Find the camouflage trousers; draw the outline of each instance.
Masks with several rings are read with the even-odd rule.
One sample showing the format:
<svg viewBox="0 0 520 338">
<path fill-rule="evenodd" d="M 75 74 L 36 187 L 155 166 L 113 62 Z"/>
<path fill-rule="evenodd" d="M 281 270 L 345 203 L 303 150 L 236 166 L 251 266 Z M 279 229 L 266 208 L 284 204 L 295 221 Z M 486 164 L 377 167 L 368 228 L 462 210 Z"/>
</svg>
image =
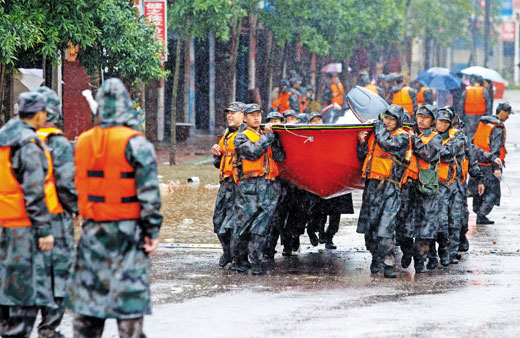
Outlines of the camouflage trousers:
<svg viewBox="0 0 520 338">
<path fill-rule="evenodd" d="M 379 264 L 383 264 L 390 267 L 394 265 L 395 261 L 394 251 L 395 247 L 394 238 L 377 237 L 377 229 L 373 229 L 369 234 L 365 234 L 365 243 L 366 247 L 372 255 L 372 260 Z"/>
<path fill-rule="evenodd" d="M 41 307 L 41 313 L 42 319 L 38 326 L 38 330 L 39 338 L 52 338 L 59 335 L 56 330 L 59 326 L 62 320 L 65 310 L 63 303 L 64 298 L 55 298 L 55 302 L 59 307 L 56 309 L 45 307 Z"/>
<path fill-rule="evenodd" d="M 105 319 L 87 316 L 75 313 L 73 321 L 73 333 L 74 338 L 101 338 L 104 328 Z M 143 317 L 130 319 L 117 319 L 118 330 L 120 338 L 144 338 L 146 337 L 143 331 Z"/>
<path fill-rule="evenodd" d="M 291 243 L 292 234 L 287 227 L 288 220 L 291 204 L 290 198 L 291 196 L 288 184 L 282 181 L 281 184 L 281 191 L 280 198 L 269 227 L 269 231 L 266 238 L 267 241 L 264 256 L 268 258 L 274 258 L 276 251 L 276 246 L 279 238 L 281 239 L 281 243 L 284 247 L 292 244 Z"/>
<path fill-rule="evenodd" d="M 430 249 L 430 245 L 434 245 L 434 241 L 430 239 L 415 238 L 415 240 L 412 238 L 401 238 L 399 241 L 400 248 L 403 253 L 403 256 L 412 256 L 414 260 L 414 264 L 423 264 L 426 260 L 428 253 Z"/>
<path fill-rule="evenodd" d="M 0 336 L 5 337 L 29 337 L 35 322 L 39 308 L 37 307 L 2 306 L 0 306 Z"/>
<path fill-rule="evenodd" d="M 240 261 L 244 262 L 248 259 L 252 265 L 256 265 L 261 264 L 265 249 L 266 249 L 267 240 L 266 236 L 253 234 L 245 234 L 239 237 L 233 236 L 231 242 L 231 246 L 232 256 L 234 261 Z"/>
<path fill-rule="evenodd" d="M 462 194 L 462 216 L 461 233 L 461 237 L 466 235 L 468 231 L 469 215 L 470 214 L 468 204 L 468 190 L 467 183 L 463 181 L 461 185 L 463 189 Z"/>
<path fill-rule="evenodd" d="M 231 245 L 232 229 L 229 229 L 229 230 L 222 234 L 221 233 L 217 234 L 217 236 L 221 244 L 223 251 L 223 255 L 230 258 L 232 257 L 231 250 Z"/>
<path fill-rule="evenodd" d="M 484 182 L 485 188 L 483 195 L 479 196 L 477 195 L 473 197 L 473 211 L 477 214 L 487 216 L 491 212 L 495 205 L 499 205 L 501 196 L 500 195 L 500 181 L 495 177 L 491 175 L 485 178 Z"/>
</svg>

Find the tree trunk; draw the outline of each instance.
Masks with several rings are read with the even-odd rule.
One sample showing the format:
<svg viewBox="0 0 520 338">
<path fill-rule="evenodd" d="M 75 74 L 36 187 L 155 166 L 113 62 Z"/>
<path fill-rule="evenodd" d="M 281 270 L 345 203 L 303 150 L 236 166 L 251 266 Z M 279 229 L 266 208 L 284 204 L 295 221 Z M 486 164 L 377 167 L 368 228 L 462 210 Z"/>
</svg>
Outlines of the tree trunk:
<svg viewBox="0 0 520 338">
<path fill-rule="evenodd" d="M 171 131 L 169 153 L 169 161 L 170 165 L 176 165 L 175 153 L 176 155 L 176 137 L 177 103 L 177 96 L 178 90 L 179 78 L 181 59 L 181 44 L 182 46 L 181 32 L 178 32 L 175 59 L 175 65 L 173 77 L 172 95 L 171 108 Z"/>
<path fill-rule="evenodd" d="M 489 54 L 490 36 L 490 14 L 491 0 L 485 0 L 485 23 L 484 28 L 485 26 L 484 39 L 484 67 L 488 67 Z"/>
<path fill-rule="evenodd" d="M 215 33 L 210 31 L 209 36 L 209 131 L 212 136 L 215 132 Z"/>
<path fill-rule="evenodd" d="M 2 64 L 0 68 L 0 126 L 4 125 L 7 121 L 8 119 L 8 109 L 4 109 L 4 104 L 5 84 L 5 76 L 6 68 L 5 64 Z"/>
<path fill-rule="evenodd" d="M 256 33 L 257 21 L 258 15 L 254 14 L 249 14 L 249 37 L 248 74 L 248 85 L 249 99 L 261 106 L 261 102 L 258 102 L 259 98 L 259 95 L 256 84 Z"/>
<path fill-rule="evenodd" d="M 234 31 L 232 39 L 232 43 L 231 50 L 229 68 L 229 79 L 232 83 L 231 88 L 229 95 L 229 102 L 235 101 L 235 89 L 234 91 L 235 81 L 236 65 L 239 45 L 240 43 L 240 38 L 242 26 L 242 18 L 239 18 L 236 25 L 233 29 Z"/>
<path fill-rule="evenodd" d="M 316 55 L 314 52 L 312 55 L 310 69 L 310 83 L 313 89 L 313 97 L 316 97 Z"/>
<path fill-rule="evenodd" d="M 265 101 L 267 105 L 263 108 L 268 112 L 272 102 L 271 99 L 272 84 L 272 80 L 273 56 L 272 50 L 273 50 L 273 32 L 269 30 L 267 40 L 267 62 L 265 62 L 265 68 L 264 70 L 267 75 L 267 96 Z"/>
</svg>

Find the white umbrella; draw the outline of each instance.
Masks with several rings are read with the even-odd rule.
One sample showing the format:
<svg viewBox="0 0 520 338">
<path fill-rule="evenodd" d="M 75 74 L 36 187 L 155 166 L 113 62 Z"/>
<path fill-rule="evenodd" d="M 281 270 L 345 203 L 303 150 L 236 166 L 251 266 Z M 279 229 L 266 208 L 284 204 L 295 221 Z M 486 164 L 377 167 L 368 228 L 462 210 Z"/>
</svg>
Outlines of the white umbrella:
<svg viewBox="0 0 520 338">
<path fill-rule="evenodd" d="M 340 63 L 332 63 L 325 65 L 321 70 L 321 72 L 330 73 L 341 73 L 342 71 L 342 64 Z"/>
<path fill-rule="evenodd" d="M 505 83 L 507 82 L 499 73 L 494 70 L 482 67 L 477 66 L 473 66 L 462 70 L 461 73 L 465 74 L 466 75 L 479 75 L 483 77 L 484 79 L 489 80 L 494 82 Z"/>
</svg>

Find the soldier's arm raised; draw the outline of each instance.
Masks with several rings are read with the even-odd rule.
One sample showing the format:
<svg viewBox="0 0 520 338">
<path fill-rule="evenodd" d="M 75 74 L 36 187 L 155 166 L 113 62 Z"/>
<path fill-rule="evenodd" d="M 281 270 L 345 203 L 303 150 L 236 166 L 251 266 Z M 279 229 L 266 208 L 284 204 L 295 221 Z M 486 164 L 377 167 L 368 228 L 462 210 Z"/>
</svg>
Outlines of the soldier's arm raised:
<svg viewBox="0 0 520 338">
<path fill-rule="evenodd" d="M 235 137 L 234 145 L 237 153 L 241 158 L 253 161 L 259 159 L 267 150 L 272 145 L 275 140 L 274 134 L 270 133 L 265 135 L 261 135 L 259 141 L 255 142 L 250 141 L 244 134 L 240 133 Z"/>
</svg>

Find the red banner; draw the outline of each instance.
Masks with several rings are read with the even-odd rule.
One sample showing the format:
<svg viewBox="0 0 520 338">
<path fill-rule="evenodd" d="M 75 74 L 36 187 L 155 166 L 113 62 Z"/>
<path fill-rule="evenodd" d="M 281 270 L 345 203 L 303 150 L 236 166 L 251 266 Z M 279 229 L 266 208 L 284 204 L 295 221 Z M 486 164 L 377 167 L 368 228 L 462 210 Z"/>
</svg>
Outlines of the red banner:
<svg viewBox="0 0 520 338">
<path fill-rule="evenodd" d="M 162 42 L 163 46 L 167 47 L 167 28 L 166 21 L 167 17 L 166 6 L 166 0 L 156 0 L 154 1 L 145 1 L 144 6 L 144 15 L 152 22 L 156 25 L 156 31 L 157 35 Z M 167 61 L 167 56 L 162 54 L 161 53 L 161 58 L 163 61 Z"/>
<path fill-rule="evenodd" d="M 510 42 L 514 42 L 515 40 L 516 23 L 513 21 L 505 21 L 502 23 L 501 30 L 501 35 L 500 40 L 503 41 Z"/>
</svg>

